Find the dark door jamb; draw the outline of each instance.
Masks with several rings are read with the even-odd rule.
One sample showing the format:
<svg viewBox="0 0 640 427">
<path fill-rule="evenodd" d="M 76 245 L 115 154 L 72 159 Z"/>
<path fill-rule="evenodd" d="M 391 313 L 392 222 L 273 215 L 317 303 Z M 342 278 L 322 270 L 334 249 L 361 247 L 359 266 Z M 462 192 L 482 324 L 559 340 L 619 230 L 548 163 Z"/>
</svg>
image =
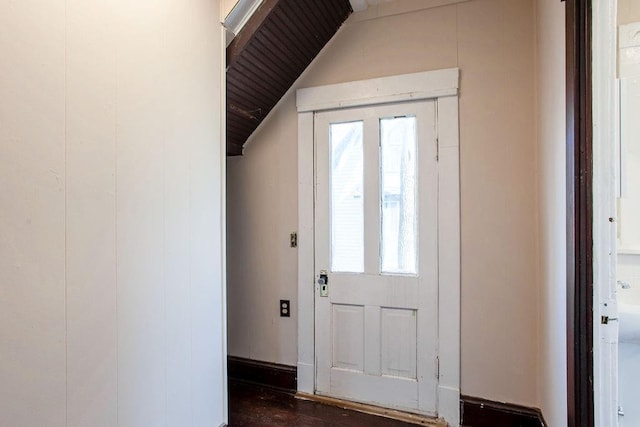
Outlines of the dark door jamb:
<svg viewBox="0 0 640 427">
<path fill-rule="evenodd" d="M 591 0 L 566 0 L 566 72 L 567 130 L 566 134 L 567 172 L 567 346 L 568 390 L 568 426 L 573 427 L 594 427 L 593 350 L 593 243 L 592 222 L 593 210 L 592 187 L 592 114 L 591 47 Z"/>
</svg>

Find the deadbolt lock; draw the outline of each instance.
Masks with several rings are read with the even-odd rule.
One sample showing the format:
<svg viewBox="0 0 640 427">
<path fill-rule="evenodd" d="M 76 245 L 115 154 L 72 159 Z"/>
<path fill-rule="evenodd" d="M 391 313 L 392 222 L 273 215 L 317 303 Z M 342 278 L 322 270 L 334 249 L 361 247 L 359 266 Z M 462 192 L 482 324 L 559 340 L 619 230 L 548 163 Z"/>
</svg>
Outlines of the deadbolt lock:
<svg viewBox="0 0 640 427">
<path fill-rule="evenodd" d="M 320 294 L 321 297 L 328 297 L 328 275 L 326 270 L 321 270 L 318 278 L 317 282 L 319 286 Z"/>
</svg>

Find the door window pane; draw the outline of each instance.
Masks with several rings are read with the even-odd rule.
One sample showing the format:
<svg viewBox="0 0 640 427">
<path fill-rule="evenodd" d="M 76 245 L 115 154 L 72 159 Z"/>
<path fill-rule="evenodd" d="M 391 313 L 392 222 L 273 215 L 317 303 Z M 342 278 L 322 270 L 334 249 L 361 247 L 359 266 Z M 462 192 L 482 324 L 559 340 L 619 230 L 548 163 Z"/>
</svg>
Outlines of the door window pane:
<svg viewBox="0 0 640 427">
<path fill-rule="evenodd" d="M 381 119 L 380 124 L 381 231 L 380 247 L 381 251 L 381 272 L 386 273 L 393 273 L 416 274 L 417 244 L 417 236 L 416 157 L 416 117 L 397 117 Z"/>
<path fill-rule="evenodd" d="M 363 199 L 363 121 L 330 124 L 331 162 L 331 270 L 335 272 L 364 272 L 364 222 Z"/>
</svg>

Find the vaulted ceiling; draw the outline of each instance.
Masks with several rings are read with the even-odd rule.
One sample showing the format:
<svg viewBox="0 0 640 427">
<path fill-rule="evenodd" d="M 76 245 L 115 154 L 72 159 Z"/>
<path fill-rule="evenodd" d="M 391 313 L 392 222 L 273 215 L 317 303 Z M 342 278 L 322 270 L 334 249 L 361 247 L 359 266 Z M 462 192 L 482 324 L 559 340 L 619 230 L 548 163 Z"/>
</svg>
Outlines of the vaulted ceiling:
<svg viewBox="0 0 640 427">
<path fill-rule="evenodd" d="M 227 113 L 226 134 L 227 154 L 231 156 L 242 154 L 243 145 L 277 103 L 336 32 L 353 10 L 349 0 L 264 0 L 260 6 L 227 48 Z"/>
</svg>

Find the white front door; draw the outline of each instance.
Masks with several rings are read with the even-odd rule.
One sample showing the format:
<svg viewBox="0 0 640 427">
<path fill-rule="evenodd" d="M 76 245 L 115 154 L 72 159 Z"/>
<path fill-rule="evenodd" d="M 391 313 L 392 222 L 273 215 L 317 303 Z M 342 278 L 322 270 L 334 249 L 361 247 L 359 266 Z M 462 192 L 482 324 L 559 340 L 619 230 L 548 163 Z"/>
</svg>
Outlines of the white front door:
<svg viewBox="0 0 640 427">
<path fill-rule="evenodd" d="M 316 393 L 341 398 L 432 415 L 436 415 L 438 316 L 438 224 L 437 113 L 435 100 L 318 112 L 315 117 L 316 200 L 315 205 L 315 261 L 317 285 L 315 299 Z"/>
</svg>

